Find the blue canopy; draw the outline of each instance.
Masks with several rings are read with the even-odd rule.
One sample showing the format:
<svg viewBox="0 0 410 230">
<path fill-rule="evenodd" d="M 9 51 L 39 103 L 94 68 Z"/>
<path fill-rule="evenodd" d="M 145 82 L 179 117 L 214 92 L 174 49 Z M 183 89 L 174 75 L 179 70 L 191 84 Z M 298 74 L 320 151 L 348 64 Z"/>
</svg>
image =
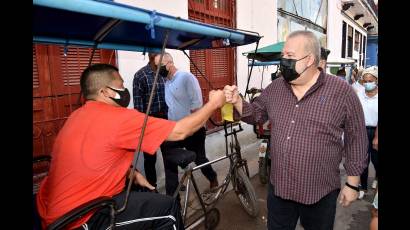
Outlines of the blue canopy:
<svg viewBox="0 0 410 230">
<path fill-rule="evenodd" d="M 110 49 L 138 51 L 156 51 L 162 46 L 166 32 L 169 28 L 169 35 L 166 47 L 171 49 L 192 50 L 210 48 L 231 47 L 249 44 L 257 41 L 261 38 L 258 33 L 252 32 L 235 30 L 179 18 L 156 12 L 130 6 L 106 0 L 33 0 L 34 7 L 33 18 L 33 42 L 38 43 L 74 45 Z"/>
</svg>

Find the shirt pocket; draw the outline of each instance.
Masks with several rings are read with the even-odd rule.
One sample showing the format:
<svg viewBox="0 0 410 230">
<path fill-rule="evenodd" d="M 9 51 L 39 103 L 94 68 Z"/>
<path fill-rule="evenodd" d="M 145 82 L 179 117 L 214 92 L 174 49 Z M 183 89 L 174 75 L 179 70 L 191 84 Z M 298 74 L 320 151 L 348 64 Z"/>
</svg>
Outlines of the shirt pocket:
<svg viewBox="0 0 410 230">
<path fill-rule="evenodd" d="M 331 107 L 329 106 L 320 105 L 318 106 L 313 107 L 306 111 L 305 117 L 306 125 L 308 129 L 313 129 L 317 131 L 323 130 L 328 128 L 331 125 L 335 118 L 334 114 Z"/>
</svg>

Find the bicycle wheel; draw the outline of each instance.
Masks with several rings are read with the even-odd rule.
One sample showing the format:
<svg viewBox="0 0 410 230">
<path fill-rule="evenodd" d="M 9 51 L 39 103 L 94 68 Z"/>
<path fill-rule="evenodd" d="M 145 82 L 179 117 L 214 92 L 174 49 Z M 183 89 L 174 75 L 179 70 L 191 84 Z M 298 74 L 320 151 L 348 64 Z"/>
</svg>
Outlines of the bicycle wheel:
<svg viewBox="0 0 410 230">
<path fill-rule="evenodd" d="M 259 179 L 261 184 L 266 184 L 268 180 L 267 161 L 265 157 L 260 157 L 259 160 Z"/>
<path fill-rule="evenodd" d="M 250 216 L 255 217 L 257 216 L 259 211 L 259 207 L 258 205 L 255 191 L 249 179 L 243 170 L 239 168 L 239 169 L 236 170 L 235 174 L 236 180 L 235 191 L 238 198 L 242 206 L 245 210 Z"/>
</svg>

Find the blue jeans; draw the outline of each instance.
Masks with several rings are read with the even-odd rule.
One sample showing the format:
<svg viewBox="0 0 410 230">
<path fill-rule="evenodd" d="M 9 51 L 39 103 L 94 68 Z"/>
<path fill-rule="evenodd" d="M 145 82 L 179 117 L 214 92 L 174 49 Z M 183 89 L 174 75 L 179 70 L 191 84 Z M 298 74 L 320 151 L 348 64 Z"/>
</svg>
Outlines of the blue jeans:
<svg viewBox="0 0 410 230">
<path fill-rule="evenodd" d="M 340 189 L 337 189 L 331 192 L 322 198 L 315 204 L 307 205 L 290 200 L 286 200 L 274 195 L 274 187 L 270 182 L 269 186 L 267 203 L 268 213 L 268 221 L 267 225 L 269 230 L 293 230 L 296 228 L 297 222 L 300 216 L 301 224 L 305 230 L 333 230 L 333 228 L 336 210 L 336 204 Z"/>
</svg>

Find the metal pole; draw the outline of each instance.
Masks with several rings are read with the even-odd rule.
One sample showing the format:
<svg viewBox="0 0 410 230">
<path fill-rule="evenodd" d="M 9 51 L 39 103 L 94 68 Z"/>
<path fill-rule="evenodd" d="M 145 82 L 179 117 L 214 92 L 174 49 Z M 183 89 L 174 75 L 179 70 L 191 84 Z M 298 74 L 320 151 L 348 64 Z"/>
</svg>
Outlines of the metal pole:
<svg viewBox="0 0 410 230">
<path fill-rule="evenodd" d="M 246 98 L 247 92 L 249 85 L 250 79 L 252 72 L 255 60 L 255 56 L 252 60 L 251 68 L 249 74 L 247 81 L 247 85 L 246 86 L 244 98 Z M 254 53 L 255 53 L 256 55 L 257 51 L 259 44 L 259 39 L 256 44 L 256 48 Z"/>
<path fill-rule="evenodd" d="M 118 210 L 117 209 L 117 213 L 124 211 L 127 205 L 130 192 L 132 183 L 133 183 L 135 170 L 139 156 L 140 156 L 142 143 L 146 126 L 147 124 L 149 114 L 152 103 L 156 88 L 159 72 L 160 68 L 157 68 L 156 73 L 154 79 L 153 86 L 150 95 L 149 101 L 145 115 L 144 120 L 139 138 L 138 146 L 135 153 L 134 154 L 134 159 L 133 159 L 131 171 L 129 177 L 129 181 L 126 193 L 126 195 L 123 207 Z M 162 61 L 164 54 L 169 34 L 169 30 L 167 30 L 166 33 L 161 52 L 159 63 L 162 63 Z"/>
</svg>

